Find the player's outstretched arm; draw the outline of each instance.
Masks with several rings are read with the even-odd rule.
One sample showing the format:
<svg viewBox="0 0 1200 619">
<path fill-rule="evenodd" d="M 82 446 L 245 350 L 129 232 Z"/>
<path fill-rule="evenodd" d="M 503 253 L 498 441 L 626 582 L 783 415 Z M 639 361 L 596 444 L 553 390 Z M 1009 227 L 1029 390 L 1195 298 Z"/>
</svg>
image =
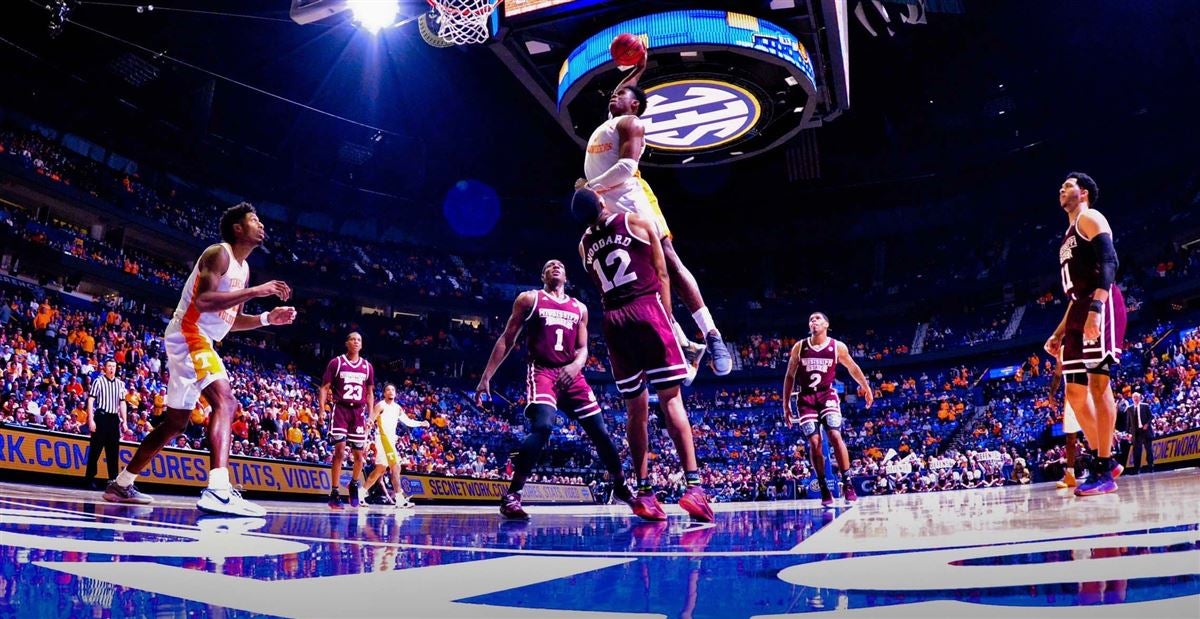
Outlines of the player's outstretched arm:
<svg viewBox="0 0 1200 619">
<path fill-rule="evenodd" d="M 849 372 L 858 385 L 863 388 L 866 408 L 871 408 L 873 404 L 874 394 L 870 384 L 861 369 L 850 354 L 846 345 L 842 341 L 837 341 L 837 354 L 838 360 Z"/>
<path fill-rule="evenodd" d="M 795 377 L 799 364 L 799 359 L 802 342 L 801 340 L 793 346 L 789 354 L 788 365 L 784 376 L 782 397 L 784 408 L 784 420 L 787 425 L 792 425 L 792 418 L 794 414 L 791 403 L 791 395 L 793 391 Z"/>
<path fill-rule="evenodd" d="M 503 333 L 496 341 L 476 389 L 476 404 L 481 406 L 484 393 L 490 395 L 490 380 L 509 353 L 514 345 L 528 316 L 534 305 L 536 292 L 532 291 L 520 293 L 514 302 L 513 308 Z"/>
<path fill-rule="evenodd" d="M 252 287 L 240 290 L 223 292 L 217 290 L 221 278 L 229 269 L 229 255 L 221 245 L 213 245 L 205 250 L 198 262 L 197 281 L 197 292 L 193 302 L 198 311 L 206 313 L 223 311 L 230 308 L 238 307 L 250 299 L 269 296 L 276 296 L 285 302 L 290 298 L 291 289 L 285 282 L 274 280 Z"/>
<path fill-rule="evenodd" d="M 648 55 L 642 57 L 642 58 L 629 75 L 622 79 L 614 89 L 613 94 L 628 86 L 636 86 L 641 77 L 644 73 L 646 69 L 648 60 Z"/>
</svg>

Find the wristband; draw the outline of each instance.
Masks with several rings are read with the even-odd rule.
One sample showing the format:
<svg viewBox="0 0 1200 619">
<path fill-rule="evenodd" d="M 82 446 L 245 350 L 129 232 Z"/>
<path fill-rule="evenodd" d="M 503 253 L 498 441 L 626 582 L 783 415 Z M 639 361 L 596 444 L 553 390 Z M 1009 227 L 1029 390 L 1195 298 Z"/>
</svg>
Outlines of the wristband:
<svg viewBox="0 0 1200 619">
<path fill-rule="evenodd" d="M 259 315 L 261 326 L 270 326 L 269 317 L 269 312 L 264 312 Z"/>
<path fill-rule="evenodd" d="M 1089 311 L 1091 313 L 1103 313 L 1104 309 L 1105 302 L 1098 300 L 1092 300 L 1090 304 Z"/>
</svg>

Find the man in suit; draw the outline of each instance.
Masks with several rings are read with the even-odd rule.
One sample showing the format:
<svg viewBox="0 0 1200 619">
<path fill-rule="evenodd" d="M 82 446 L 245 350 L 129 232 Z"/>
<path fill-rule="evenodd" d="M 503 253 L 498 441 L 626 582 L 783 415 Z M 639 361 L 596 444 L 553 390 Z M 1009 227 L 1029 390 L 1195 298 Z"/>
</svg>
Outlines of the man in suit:
<svg viewBox="0 0 1200 619">
<path fill-rule="evenodd" d="M 1132 401 L 1125 410 L 1127 431 L 1132 435 L 1132 450 L 1133 458 L 1130 464 L 1136 471 L 1140 471 L 1143 447 L 1147 453 L 1146 457 L 1149 472 L 1153 472 L 1154 462 L 1154 456 L 1152 448 L 1153 437 L 1152 420 L 1152 414 L 1149 404 L 1143 401 L 1141 392 L 1133 392 Z"/>
</svg>

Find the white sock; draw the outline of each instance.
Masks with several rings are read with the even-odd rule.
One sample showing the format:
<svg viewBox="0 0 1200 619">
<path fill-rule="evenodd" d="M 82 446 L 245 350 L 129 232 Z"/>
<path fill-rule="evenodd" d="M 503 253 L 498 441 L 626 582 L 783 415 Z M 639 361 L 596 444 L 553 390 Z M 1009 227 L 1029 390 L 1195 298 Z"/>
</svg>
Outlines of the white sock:
<svg viewBox="0 0 1200 619">
<path fill-rule="evenodd" d="M 712 331 L 716 330 L 716 325 L 707 307 L 705 306 L 692 313 L 692 316 L 702 332 L 705 336 Z"/>
<path fill-rule="evenodd" d="M 117 484 L 121 487 L 126 488 L 133 484 L 137 477 L 137 474 L 132 473 L 126 468 L 119 473 L 116 479 Z"/>
<path fill-rule="evenodd" d="M 229 476 L 227 468 L 215 468 L 210 470 L 208 488 L 214 490 L 228 490 L 232 488 L 229 480 Z"/>
</svg>

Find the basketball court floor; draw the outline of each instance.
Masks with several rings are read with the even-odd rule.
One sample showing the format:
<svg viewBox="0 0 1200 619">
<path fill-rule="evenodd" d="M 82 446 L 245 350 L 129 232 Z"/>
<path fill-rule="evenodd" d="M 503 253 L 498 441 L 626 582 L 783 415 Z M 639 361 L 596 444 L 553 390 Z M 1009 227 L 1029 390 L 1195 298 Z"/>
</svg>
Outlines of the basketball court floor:
<svg viewBox="0 0 1200 619">
<path fill-rule="evenodd" d="M 503 522 L 492 507 L 421 507 L 408 511 L 377 507 L 331 511 L 322 504 L 269 503 L 266 519 L 199 519 L 188 497 L 161 496 L 153 507 L 116 506 L 99 501 L 97 493 L 9 483 L 0 484 L 0 617 L 96 617 L 189 616 L 574 618 L 579 617 L 686 617 L 722 619 L 830 614 L 865 617 L 1200 617 L 1200 470 L 1186 470 L 1122 478 L 1118 494 L 1078 499 L 1050 484 L 866 498 L 854 506 L 823 510 L 813 501 L 717 505 L 715 525 L 693 523 L 674 505 L 667 523 L 641 523 L 621 506 L 531 507 L 531 523 Z"/>
</svg>

